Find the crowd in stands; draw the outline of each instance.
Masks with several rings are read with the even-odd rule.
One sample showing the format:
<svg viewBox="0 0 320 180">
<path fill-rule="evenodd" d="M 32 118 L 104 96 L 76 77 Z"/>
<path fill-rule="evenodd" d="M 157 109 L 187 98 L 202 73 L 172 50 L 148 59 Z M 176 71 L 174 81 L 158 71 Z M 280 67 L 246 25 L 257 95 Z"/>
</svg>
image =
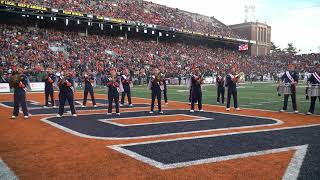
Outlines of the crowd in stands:
<svg viewBox="0 0 320 180">
<path fill-rule="evenodd" d="M 98 15 L 115 18 L 119 18 L 127 20 L 169 27 L 185 30 L 226 37 L 240 38 L 240 36 L 234 33 L 230 28 L 214 18 L 180 10 L 175 8 L 172 8 L 161 5 L 146 1 L 138 0 L 81 0 L 77 1 L 71 0 L 47 0 L 43 1 L 29 0 L 20 0 L 16 2 L 38 5 L 71 11 Z"/>
<path fill-rule="evenodd" d="M 213 49 L 208 47 L 174 43 L 158 43 L 154 41 L 145 41 L 134 39 L 125 39 L 120 37 L 116 37 L 92 35 L 86 36 L 73 32 L 59 31 L 51 29 L 42 29 L 31 27 L 23 27 L 10 25 L 0 24 L 0 81 L 7 81 L 19 65 L 26 69 L 31 81 L 41 81 L 44 75 L 46 68 L 50 67 L 59 72 L 66 69 L 74 71 L 77 77 L 81 77 L 83 72 L 90 71 L 95 74 L 99 80 L 105 75 L 110 67 L 115 67 L 121 69 L 126 67 L 130 69 L 133 76 L 137 78 L 143 78 L 147 76 L 152 67 L 165 67 L 168 77 L 188 76 L 194 66 L 200 67 L 202 72 L 208 75 L 219 72 L 227 72 L 231 66 L 236 66 L 238 70 L 243 72 L 248 75 L 259 75 L 276 74 L 285 70 L 288 63 L 293 63 L 297 64 L 297 70 L 301 72 L 306 72 L 310 70 L 309 67 L 320 61 L 320 54 L 297 55 L 293 55 L 282 53 L 274 54 L 271 56 L 251 57 L 240 52 L 217 48 Z"/>
</svg>

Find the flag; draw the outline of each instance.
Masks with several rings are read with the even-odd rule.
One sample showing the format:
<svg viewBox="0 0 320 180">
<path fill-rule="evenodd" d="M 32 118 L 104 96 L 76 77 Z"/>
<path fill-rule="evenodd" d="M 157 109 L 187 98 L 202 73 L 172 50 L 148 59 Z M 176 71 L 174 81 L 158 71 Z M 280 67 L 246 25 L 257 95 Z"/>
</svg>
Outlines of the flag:
<svg viewBox="0 0 320 180">
<path fill-rule="evenodd" d="M 243 44 L 239 45 L 239 51 L 247 51 L 248 49 L 248 43 Z"/>
</svg>

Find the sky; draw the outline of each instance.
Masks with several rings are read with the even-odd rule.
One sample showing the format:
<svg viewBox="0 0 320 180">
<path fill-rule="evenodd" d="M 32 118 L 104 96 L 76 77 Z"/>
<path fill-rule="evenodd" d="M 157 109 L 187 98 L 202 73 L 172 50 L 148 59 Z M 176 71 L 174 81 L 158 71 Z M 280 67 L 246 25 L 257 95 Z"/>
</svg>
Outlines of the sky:
<svg viewBox="0 0 320 180">
<path fill-rule="evenodd" d="M 228 25 L 240 23 L 244 22 L 245 16 L 244 5 L 255 6 L 255 21 L 266 23 L 271 26 L 271 41 L 281 48 L 286 48 L 288 43 L 293 43 L 296 48 L 302 53 L 320 52 L 320 0 L 308 0 L 304 1 L 300 0 L 152 0 L 152 2 L 201 14 L 209 16 L 213 16 L 222 22 Z"/>
</svg>

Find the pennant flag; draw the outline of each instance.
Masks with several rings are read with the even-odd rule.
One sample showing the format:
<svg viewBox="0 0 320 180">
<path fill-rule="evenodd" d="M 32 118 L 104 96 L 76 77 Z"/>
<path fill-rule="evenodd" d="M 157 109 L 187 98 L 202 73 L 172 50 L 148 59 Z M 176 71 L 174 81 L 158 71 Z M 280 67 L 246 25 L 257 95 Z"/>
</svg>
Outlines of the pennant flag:
<svg viewBox="0 0 320 180">
<path fill-rule="evenodd" d="M 247 51 L 248 49 L 248 43 L 243 44 L 239 45 L 239 51 Z"/>
</svg>

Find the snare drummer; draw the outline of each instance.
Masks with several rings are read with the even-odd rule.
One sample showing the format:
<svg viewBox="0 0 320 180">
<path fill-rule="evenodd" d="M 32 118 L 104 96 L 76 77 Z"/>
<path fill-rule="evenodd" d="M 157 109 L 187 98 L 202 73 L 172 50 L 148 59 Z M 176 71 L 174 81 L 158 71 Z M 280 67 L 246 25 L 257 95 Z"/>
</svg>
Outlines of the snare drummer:
<svg viewBox="0 0 320 180">
<path fill-rule="evenodd" d="M 320 86 L 320 64 L 317 64 L 316 67 L 316 72 L 312 73 L 310 77 L 308 79 L 308 83 L 312 85 L 310 86 L 318 86 L 318 91 L 320 87 L 319 84 Z M 309 110 L 307 113 L 307 115 L 312 115 L 314 112 L 315 108 L 315 104 L 317 97 L 318 97 L 320 102 L 320 97 L 318 92 L 318 96 L 314 96 L 311 95 L 311 102 Z"/>
<path fill-rule="evenodd" d="M 282 83 L 286 84 L 290 84 L 291 92 L 291 96 L 293 109 L 295 113 L 298 113 L 296 99 L 296 86 L 298 83 L 299 78 L 299 74 L 295 71 L 295 65 L 293 64 L 289 64 L 288 67 L 288 71 L 285 72 L 280 79 L 281 79 Z M 284 105 L 280 112 L 283 112 L 287 110 L 287 106 L 289 97 L 289 94 L 284 94 Z"/>
<path fill-rule="evenodd" d="M 129 106 L 132 107 L 133 105 L 131 99 L 131 86 L 133 85 L 132 82 L 132 77 L 130 76 L 130 72 L 128 68 L 125 68 L 123 71 L 123 73 L 121 77 L 121 80 L 123 85 L 124 91 L 123 90 L 121 98 L 121 102 L 120 106 L 124 106 L 125 97 L 127 94 Z"/>
</svg>

